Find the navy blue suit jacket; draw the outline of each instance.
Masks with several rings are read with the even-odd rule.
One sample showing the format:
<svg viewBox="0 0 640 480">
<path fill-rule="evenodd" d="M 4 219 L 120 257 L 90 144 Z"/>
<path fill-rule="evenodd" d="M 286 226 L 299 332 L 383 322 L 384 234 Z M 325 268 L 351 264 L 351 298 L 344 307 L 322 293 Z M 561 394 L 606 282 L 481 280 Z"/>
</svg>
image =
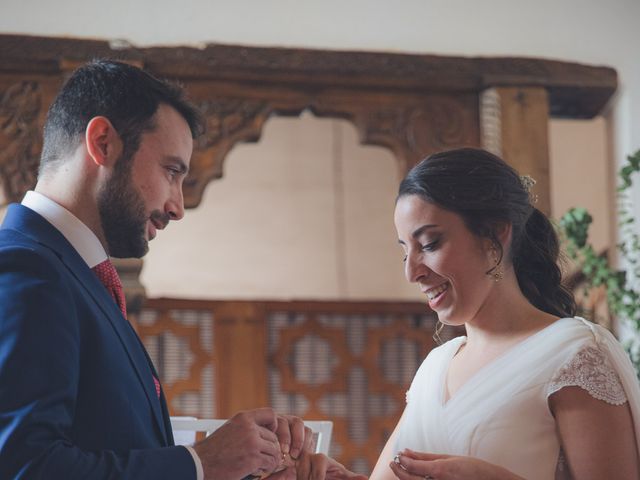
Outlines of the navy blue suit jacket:
<svg viewBox="0 0 640 480">
<path fill-rule="evenodd" d="M 38 214 L 21 205 L 10 205 L 0 231 L 0 479 L 62 479 L 66 480 L 115 479 L 195 479 L 196 473 L 192 457 L 185 448 L 174 445 L 165 398 L 158 399 L 152 377 L 155 373 L 150 359 L 136 334 L 106 290 L 80 256 L 59 231 Z"/>
</svg>

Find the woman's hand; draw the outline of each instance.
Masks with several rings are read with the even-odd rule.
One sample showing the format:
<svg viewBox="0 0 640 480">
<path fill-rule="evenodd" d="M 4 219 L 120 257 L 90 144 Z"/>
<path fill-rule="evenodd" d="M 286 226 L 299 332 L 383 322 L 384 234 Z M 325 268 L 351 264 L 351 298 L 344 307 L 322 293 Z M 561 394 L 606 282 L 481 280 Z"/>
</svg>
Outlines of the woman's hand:
<svg viewBox="0 0 640 480">
<path fill-rule="evenodd" d="M 342 465 L 333 459 L 322 454 L 314 454 L 306 452 L 302 452 L 299 458 L 287 461 L 287 468 L 271 475 L 267 478 L 270 480 L 367 480 L 366 476 L 356 474 L 348 470 Z"/>
<path fill-rule="evenodd" d="M 427 479 L 444 480 L 523 480 L 522 478 L 510 472 L 503 468 L 472 457 L 454 456 L 415 452 L 405 448 L 389 466 L 399 480 L 423 480 Z"/>
</svg>

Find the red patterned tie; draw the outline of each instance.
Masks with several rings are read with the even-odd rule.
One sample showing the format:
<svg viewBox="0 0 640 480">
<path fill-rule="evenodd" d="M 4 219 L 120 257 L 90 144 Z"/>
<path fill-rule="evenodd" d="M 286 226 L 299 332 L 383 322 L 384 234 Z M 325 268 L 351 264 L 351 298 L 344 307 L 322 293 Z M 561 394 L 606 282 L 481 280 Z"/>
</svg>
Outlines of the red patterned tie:
<svg viewBox="0 0 640 480">
<path fill-rule="evenodd" d="M 110 260 L 107 259 L 92 268 L 95 274 L 107 290 L 119 307 L 124 317 L 127 318 L 126 306 L 126 302 L 123 287 L 118 274 L 114 266 Z"/>
<path fill-rule="evenodd" d="M 107 290 L 117 304 L 125 318 L 127 318 L 126 303 L 123 287 L 118 274 L 114 266 L 110 260 L 106 258 L 106 260 L 93 267 L 92 270 Z M 153 379 L 158 399 L 160 396 L 160 384 L 157 378 L 153 375 Z"/>
</svg>

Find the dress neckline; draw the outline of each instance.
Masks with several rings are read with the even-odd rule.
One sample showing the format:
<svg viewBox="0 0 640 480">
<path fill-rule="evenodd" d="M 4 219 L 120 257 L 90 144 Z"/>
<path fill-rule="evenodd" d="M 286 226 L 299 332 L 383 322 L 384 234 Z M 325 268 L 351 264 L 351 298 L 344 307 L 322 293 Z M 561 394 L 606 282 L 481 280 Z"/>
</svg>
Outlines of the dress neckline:
<svg viewBox="0 0 640 480">
<path fill-rule="evenodd" d="M 469 388 L 468 386 L 478 382 L 478 379 L 485 375 L 487 371 L 494 369 L 496 365 L 503 362 L 508 357 L 512 355 L 534 340 L 541 336 L 565 320 L 575 320 L 575 317 L 560 318 L 518 342 L 488 362 L 477 371 L 462 384 L 452 395 L 448 395 L 447 381 L 448 375 L 452 360 L 466 342 L 468 337 L 464 336 L 457 337 L 452 342 L 446 366 L 443 371 L 440 388 L 440 404 L 444 409 L 454 400 L 461 396 L 460 393 Z M 456 339 L 457 342 L 453 343 Z"/>
</svg>

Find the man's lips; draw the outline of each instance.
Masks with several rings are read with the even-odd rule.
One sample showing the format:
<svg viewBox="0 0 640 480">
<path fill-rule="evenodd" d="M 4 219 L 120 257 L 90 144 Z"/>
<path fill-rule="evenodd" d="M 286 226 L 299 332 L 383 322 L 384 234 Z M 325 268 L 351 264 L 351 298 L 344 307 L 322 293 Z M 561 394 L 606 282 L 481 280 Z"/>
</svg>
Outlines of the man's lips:
<svg viewBox="0 0 640 480">
<path fill-rule="evenodd" d="M 155 238 L 157 234 L 157 229 L 154 223 L 153 222 L 149 222 L 148 229 L 148 234 L 149 240 L 151 240 Z"/>
<path fill-rule="evenodd" d="M 149 229 L 148 227 L 149 235 L 149 239 L 153 239 L 157 235 L 157 231 L 165 228 L 168 224 L 170 220 L 168 215 L 157 212 L 153 212 L 150 216 L 149 221 Z"/>
</svg>

